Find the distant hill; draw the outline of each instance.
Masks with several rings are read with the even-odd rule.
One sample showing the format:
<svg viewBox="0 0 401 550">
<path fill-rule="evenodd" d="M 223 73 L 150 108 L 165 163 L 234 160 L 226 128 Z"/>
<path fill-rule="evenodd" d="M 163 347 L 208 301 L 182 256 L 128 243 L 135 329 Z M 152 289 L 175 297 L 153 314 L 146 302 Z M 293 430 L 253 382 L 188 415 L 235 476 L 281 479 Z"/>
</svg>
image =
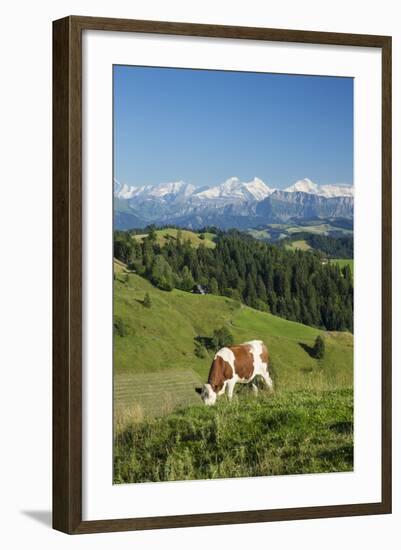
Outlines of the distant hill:
<svg viewBox="0 0 401 550">
<path fill-rule="evenodd" d="M 305 239 L 295 239 L 297 240 L 292 240 L 285 245 L 286 248 L 289 249 L 297 250 L 301 250 L 305 251 L 312 250 L 312 248 Z"/>
<path fill-rule="evenodd" d="M 320 235 L 334 238 L 353 237 L 353 221 L 342 218 L 321 218 L 319 219 L 313 218 L 302 220 L 290 220 L 285 223 L 280 223 L 262 224 L 245 231 L 256 239 L 268 241 L 274 243 L 279 242 L 287 238 L 303 239 L 304 235 Z"/>
<path fill-rule="evenodd" d="M 159 245 L 163 246 L 172 240 L 177 241 L 179 230 L 182 242 L 189 240 L 192 246 L 196 248 L 201 244 L 202 244 L 208 248 L 215 248 L 215 242 L 214 242 L 216 235 L 206 232 L 198 233 L 184 229 L 180 230 L 173 228 L 164 228 L 156 230 L 156 240 Z M 133 235 L 134 240 L 142 241 L 147 236 L 147 232 L 142 234 Z"/>
<path fill-rule="evenodd" d="M 323 235 L 304 232 L 297 232 L 279 242 L 288 248 L 293 248 L 305 250 L 314 250 L 319 252 L 324 256 L 328 258 L 343 258 L 352 259 L 354 254 L 354 241 L 352 236 L 337 237 L 335 238 Z"/>
</svg>

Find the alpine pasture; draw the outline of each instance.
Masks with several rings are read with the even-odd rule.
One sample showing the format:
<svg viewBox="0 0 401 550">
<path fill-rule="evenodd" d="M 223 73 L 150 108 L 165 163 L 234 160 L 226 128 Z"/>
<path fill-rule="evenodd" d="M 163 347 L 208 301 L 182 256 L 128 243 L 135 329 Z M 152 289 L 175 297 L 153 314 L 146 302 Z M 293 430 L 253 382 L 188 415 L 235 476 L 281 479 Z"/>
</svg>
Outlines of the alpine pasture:
<svg viewBox="0 0 401 550">
<path fill-rule="evenodd" d="M 115 483 L 304 473 L 309 472 L 348 471 L 353 469 L 353 334 L 346 332 L 326 332 L 253 309 L 227 297 L 214 295 L 198 295 L 175 289 L 170 292 L 159 290 L 148 281 L 127 269 L 121 262 L 115 262 L 114 291 L 114 424 L 115 431 L 114 478 Z M 220 397 L 215 407 L 205 408 L 194 389 L 206 381 L 213 354 L 210 350 L 200 357 L 195 352 L 197 339 L 211 338 L 214 329 L 227 326 L 237 344 L 252 339 L 262 339 L 269 348 L 271 371 L 275 386 L 273 394 L 262 389 L 257 398 L 245 387 L 236 387 L 233 402 L 228 404 L 225 396 Z M 313 345 L 318 334 L 324 335 L 325 353 L 321 360 L 313 357 Z M 150 307 L 146 307 L 144 301 L 146 293 L 150 300 Z"/>
<path fill-rule="evenodd" d="M 208 248 L 214 248 L 215 244 L 214 240 L 216 236 L 212 233 L 206 232 L 197 233 L 184 229 L 166 228 L 156 231 L 156 239 L 157 243 L 163 246 L 170 240 L 177 240 L 177 238 L 181 238 L 181 240 L 189 240 L 193 247 L 198 247 L 201 243 Z M 134 239 L 141 241 L 148 235 L 144 233 L 142 234 L 134 235 Z"/>
</svg>

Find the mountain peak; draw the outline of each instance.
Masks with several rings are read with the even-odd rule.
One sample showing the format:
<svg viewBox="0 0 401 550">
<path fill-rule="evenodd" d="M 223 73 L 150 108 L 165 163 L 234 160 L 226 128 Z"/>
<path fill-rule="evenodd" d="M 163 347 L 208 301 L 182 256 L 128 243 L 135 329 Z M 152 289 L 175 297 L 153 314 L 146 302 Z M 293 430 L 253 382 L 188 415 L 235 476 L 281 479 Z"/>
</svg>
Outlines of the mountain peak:
<svg viewBox="0 0 401 550">
<path fill-rule="evenodd" d="M 248 182 L 242 182 L 237 176 L 232 176 L 220 184 L 207 188 L 196 194 L 199 199 L 210 199 L 244 201 L 260 201 L 267 197 L 272 191 L 261 179 L 256 177 L 252 180 Z"/>
<path fill-rule="evenodd" d="M 304 178 L 302 179 L 297 181 L 292 185 L 284 189 L 284 191 L 291 192 L 300 192 L 312 194 L 317 194 L 318 192 L 318 185 L 313 182 L 308 178 Z"/>
<path fill-rule="evenodd" d="M 325 184 L 320 186 L 313 182 L 308 178 L 303 178 L 305 179 L 299 180 L 292 185 L 284 189 L 284 191 L 289 192 L 300 192 L 322 196 L 326 198 L 343 197 L 354 197 L 354 187 L 344 184 Z"/>
<path fill-rule="evenodd" d="M 260 201 L 267 197 L 275 191 L 268 186 L 258 177 L 254 177 L 252 180 L 243 184 L 256 201 Z"/>
<path fill-rule="evenodd" d="M 184 195 L 191 194 L 196 189 L 192 184 L 188 184 L 182 180 L 177 181 L 169 182 L 159 184 L 155 186 L 149 186 L 149 195 L 157 197 L 162 197 L 173 194 L 174 195 L 182 194 Z"/>
<path fill-rule="evenodd" d="M 133 197 L 138 188 L 133 186 L 130 186 L 125 183 L 122 183 L 115 179 L 114 180 L 114 195 L 116 198 L 129 199 Z"/>
<path fill-rule="evenodd" d="M 323 196 L 327 198 L 343 196 L 344 197 L 354 197 L 354 187 L 344 184 L 326 184 L 320 186 L 319 191 L 319 195 Z"/>
</svg>

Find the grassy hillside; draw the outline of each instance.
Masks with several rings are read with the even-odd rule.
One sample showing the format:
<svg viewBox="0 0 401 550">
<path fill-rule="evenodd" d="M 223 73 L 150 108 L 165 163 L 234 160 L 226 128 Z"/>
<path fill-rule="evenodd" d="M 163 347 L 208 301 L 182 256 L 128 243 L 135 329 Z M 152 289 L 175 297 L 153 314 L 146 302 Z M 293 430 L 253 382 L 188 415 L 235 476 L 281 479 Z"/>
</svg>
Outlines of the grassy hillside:
<svg viewBox="0 0 401 550">
<path fill-rule="evenodd" d="M 252 309 L 225 297 L 209 295 L 201 296 L 177 290 L 164 293 L 136 274 L 124 272 L 124 264 L 115 263 L 114 322 L 117 327 L 114 338 L 114 421 L 115 425 L 114 470 L 114 483 L 293 474 L 319 472 L 350 471 L 353 467 L 353 335 L 348 333 L 326 332 Z M 260 391 L 256 398 L 247 386 L 236 385 L 233 402 L 228 403 L 226 397 L 221 397 L 215 407 L 205 408 L 194 388 L 206 381 L 212 358 L 212 353 L 201 359 L 194 355 L 196 336 L 211 336 L 214 329 L 227 325 L 238 343 L 256 338 L 265 340 L 269 350 L 271 370 L 275 385 L 275 392 Z M 312 348 L 317 334 L 324 334 L 326 351 L 323 360 L 313 358 Z M 146 293 L 150 296 L 151 307 L 145 307 L 144 300 Z"/>
<path fill-rule="evenodd" d="M 282 239 L 294 236 L 298 233 L 302 233 L 306 232 L 311 234 L 328 236 L 341 234 L 344 236 L 353 234 L 352 227 L 352 221 L 349 227 L 350 222 L 343 224 L 328 220 L 315 220 L 308 223 L 304 222 L 294 223 L 284 223 L 268 224 L 262 228 L 254 229 L 248 229 L 247 232 L 255 238 L 275 242 L 279 241 Z"/>
<path fill-rule="evenodd" d="M 126 264 L 115 258 L 114 259 L 114 272 L 119 274 L 124 273 L 128 271 L 127 268 Z"/>
<path fill-rule="evenodd" d="M 196 248 L 202 243 L 208 248 L 215 248 L 215 241 L 214 243 L 215 235 L 212 233 L 207 232 L 201 233 L 196 233 L 188 230 L 182 229 L 181 232 L 182 237 L 182 241 L 190 241 L 192 246 Z M 159 245 L 163 246 L 170 240 L 177 240 L 178 229 L 166 228 L 164 229 L 156 230 L 156 240 Z M 134 235 L 133 238 L 142 241 L 148 234 L 141 234 L 139 235 Z"/>
<path fill-rule="evenodd" d="M 228 298 L 211 295 L 201 296 L 177 290 L 164 292 L 152 286 L 149 282 L 135 274 L 115 274 L 114 316 L 124 327 L 124 336 L 114 335 L 115 396 L 117 409 L 141 406 L 143 414 L 166 408 L 166 398 L 172 408 L 175 404 L 200 402 L 193 388 L 206 380 L 213 355 L 200 359 L 194 353 L 196 336 L 210 337 L 215 329 L 224 325 L 228 326 L 236 343 L 258 338 L 264 340 L 268 347 L 271 359 L 271 365 L 277 388 L 283 391 L 302 389 L 326 389 L 352 387 L 353 336 L 348 333 L 325 333 L 326 353 L 322 361 L 312 357 L 311 349 L 319 330 L 246 307 Z M 175 389 L 175 377 L 181 372 L 185 372 L 180 392 L 169 391 L 169 384 Z M 143 303 L 146 292 L 150 296 L 152 307 L 146 308 Z"/>
<path fill-rule="evenodd" d="M 311 250 L 311 246 L 305 241 L 307 240 L 297 240 L 293 241 L 289 244 L 285 245 L 286 248 L 292 250 L 302 250 L 304 251 Z"/>
<path fill-rule="evenodd" d="M 215 407 L 190 407 L 176 411 L 166 416 L 141 423 L 132 423 L 123 430 L 117 432 L 114 459 L 114 479 L 116 483 L 123 483 L 259 476 L 327 472 L 349 471 L 353 469 L 353 408 L 352 389 L 321 392 L 305 391 L 281 394 L 273 396 L 243 397 L 230 403 L 220 400 Z"/>
</svg>

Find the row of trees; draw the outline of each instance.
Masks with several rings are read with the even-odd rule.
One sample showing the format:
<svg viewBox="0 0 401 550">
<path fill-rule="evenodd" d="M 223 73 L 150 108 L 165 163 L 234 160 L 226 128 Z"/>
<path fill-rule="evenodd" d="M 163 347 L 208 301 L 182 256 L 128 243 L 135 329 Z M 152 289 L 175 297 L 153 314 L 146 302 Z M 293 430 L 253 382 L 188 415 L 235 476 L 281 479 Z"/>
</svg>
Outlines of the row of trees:
<svg viewBox="0 0 401 550">
<path fill-rule="evenodd" d="M 190 291 L 196 282 L 207 286 L 210 293 L 224 295 L 242 302 L 254 308 L 270 312 L 290 320 L 298 321 L 308 325 L 334 330 L 353 330 L 353 280 L 349 266 L 340 267 L 336 264 L 322 265 L 319 255 L 301 251 L 291 251 L 256 240 L 235 230 L 218 235 L 215 248 L 193 247 L 189 241 L 184 241 L 179 237 L 162 246 L 157 243 L 155 233 L 151 232 L 142 242 L 134 239 L 127 232 L 115 232 L 114 255 L 163 290 L 180 289 Z"/>
<path fill-rule="evenodd" d="M 284 245 L 293 241 L 304 240 L 314 249 L 319 251 L 329 258 L 340 258 L 349 259 L 353 258 L 354 248 L 353 236 L 345 236 L 335 237 L 305 232 L 299 232 L 288 238 L 281 240 L 280 244 Z"/>
</svg>

